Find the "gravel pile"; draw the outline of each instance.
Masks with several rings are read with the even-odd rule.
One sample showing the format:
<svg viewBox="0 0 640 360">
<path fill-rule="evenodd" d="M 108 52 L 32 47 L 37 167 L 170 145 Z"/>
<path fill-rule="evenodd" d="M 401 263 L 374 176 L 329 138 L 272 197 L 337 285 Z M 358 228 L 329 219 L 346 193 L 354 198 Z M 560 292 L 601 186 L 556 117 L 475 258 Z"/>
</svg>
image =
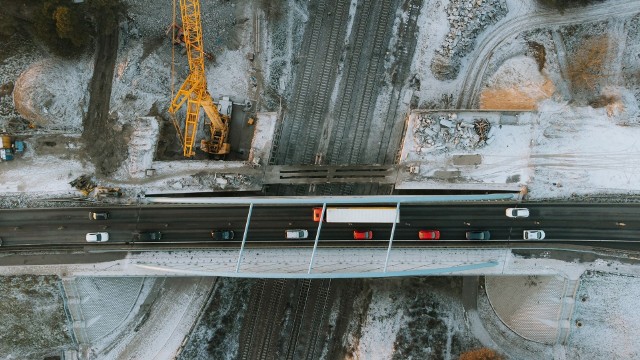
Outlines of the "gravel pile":
<svg viewBox="0 0 640 360">
<path fill-rule="evenodd" d="M 437 49 L 431 64 L 431 69 L 435 77 L 440 80 L 451 80 L 456 78 L 460 67 L 461 59 L 469 53 L 473 48 L 475 40 L 484 29 L 498 21 L 506 15 L 508 10 L 505 0 L 451 0 L 446 9 L 447 16 L 449 24 L 449 30 L 440 48 Z"/>
</svg>

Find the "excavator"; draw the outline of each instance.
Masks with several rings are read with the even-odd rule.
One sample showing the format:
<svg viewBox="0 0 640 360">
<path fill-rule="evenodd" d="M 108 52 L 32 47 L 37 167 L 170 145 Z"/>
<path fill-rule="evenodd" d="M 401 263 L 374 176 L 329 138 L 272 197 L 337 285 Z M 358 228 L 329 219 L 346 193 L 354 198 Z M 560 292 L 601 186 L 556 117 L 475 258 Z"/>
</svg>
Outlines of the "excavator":
<svg viewBox="0 0 640 360">
<path fill-rule="evenodd" d="M 207 153 L 215 155 L 224 155 L 230 153 L 230 146 L 228 139 L 232 105 L 231 101 L 226 97 L 221 100 L 217 107 L 207 89 L 207 85 L 204 61 L 207 54 L 203 46 L 200 4 L 200 0 L 179 0 L 182 26 L 173 28 L 182 28 L 182 34 L 178 37 L 174 34 L 173 39 L 179 38 L 184 41 L 189 65 L 189 74 L 175 95 L 168 110 L 171 115 L 174 124 L 183 147 L 183 155 L 188 158 L 195 155 L 194 146 L 200 115 L 200 109 L 202 108 L 208 120 L 210 138 L 201 140 L 200 149 Z M 183 131 L 178 121 L 176 114 L 186 102 L 186 117 Z"/>
</svg>

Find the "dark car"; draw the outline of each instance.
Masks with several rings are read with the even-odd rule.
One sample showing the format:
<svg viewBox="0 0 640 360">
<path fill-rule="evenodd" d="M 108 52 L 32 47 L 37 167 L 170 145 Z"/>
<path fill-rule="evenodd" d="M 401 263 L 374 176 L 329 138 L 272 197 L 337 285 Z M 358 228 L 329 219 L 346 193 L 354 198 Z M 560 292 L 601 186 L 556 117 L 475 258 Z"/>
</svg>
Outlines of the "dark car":
<svg viewBox="0 0 640 360">
<path fill-rule="evenodd" d="M 211 233 L 212 239 L 218 241 L 233 240 L 235 235 L 234 231 L 230 230 L 212 230 Z"/>
<path fill-rule="evenodd" d="M 137 232 L 133 234 L 133 240 L 136 241 L 160 241 L 162 237 L 162 233 L 159 231 L 147 231 L 145 232 Z"/>
<path fill-rule="evenodd" d="M 466 234 L 466 239 L 469 240 L 490 240 L 490 232 L 488 231 L 467 231 Z"/>
<path fill-rule="evenodd" d="M 111 215 L 107 212 L 90 212 L 90 219 L 93 220 L 108 220 L 110 216 L 108 215 Z"/>
</svg>

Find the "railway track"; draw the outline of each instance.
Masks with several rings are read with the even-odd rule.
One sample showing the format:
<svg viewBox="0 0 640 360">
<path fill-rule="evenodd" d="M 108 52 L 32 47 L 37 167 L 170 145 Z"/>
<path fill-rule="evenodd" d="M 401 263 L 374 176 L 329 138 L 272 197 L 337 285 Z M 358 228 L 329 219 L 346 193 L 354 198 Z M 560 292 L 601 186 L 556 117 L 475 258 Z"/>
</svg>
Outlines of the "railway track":
<svg viewBox="0 0 640 360">
<path fill-rule="evenodd" d="M 326 323 L 326 314 L 331 302 L 330 298 L 331 292 L 331 279 L 315 280 L 304 279 L 300 281 L 300 286 L 295 311 L 292 322 L 291 333 L 288 343 L 286 355 L 285 359 L 289 360 L 300 359 L 317 359 L 319 351 L 318 346 L 318 339 L 322 337 L 321 331 Z"/>
<path fill-rule="evenodd" d="M 240 339 L 241 351 L 238 357 L 243 360 L 249 359 L 249 357 L 251 350 L 251 346 L 254 339 L 254 334 L 256 321 L 260 312 L 260 308 L 261 300 L 263 296 L 266 282 L 266 279 L 259 279 L 257 284 L 254 287 L 250 301 L 250 304 L 257 304 L 257 309 L 253 309 L 249 306 L 249 311 L 248 322 L 246 319 L 243 325 L 245 331 L 243 331 L 241 341 Z"/>
<path fill-rule="evenodd" d="M 272 342 L 274 335 L 274 330 L 276 327 L 272 325 L 279 323 L 277 318 L 280 313 L 278 310 L 282 302 L 283 292 L 286 282 L 284 279 L 273 280 L 273 292 L 269 298 L 267 310 L 268 321 L 262 322 L 263 334 L 261 345 L 259 348 L 259 354 L 258 359 L 265 360 L 273 357 L 271 356 L 276 352 L 271 349 Z"/>
<path fill-rule="evenodd" d="M 308 337 L 309 341 L 307 343 L 306 353 L 305 359 L 312 360 L 317 359 L 321 351 L 318 351 L 318 340 L 322 335 L 320 332 L 325 322 L 325 316 L 327 309 L 329 306 L 331 290 L 331 279 L 323 279 L 321 282 L 317 297 L 314 303 L 314 307 L 312 316 L 312 320 Z"/>
<path fill-rule="evenodd" d="M 290 146 L 288 141 L 284 150 L 280 150 L 280 143 L 282 139 L 284 130 L 288 131 L 284 135 L 288 140 L 292 139 L 290 134 L 299 131 L 300 125 L 295 123 L 296 116 L 301 116 L 300 111 L 302 111 L 300 104 L 307 100 L 310 89 L 313 64 L 318 48 L 318 42 L 323 23 L 323 15 L 326 10 L 327 0 L 318 2 L 318 8 L 312 22 L 308 45 L 304 49 L 305 53 L 307 54 L 302 63 L 302 70 L 299 74 L 299 80 L 296 85 L 296 89 L 293 102 L 295 106 L 293 112 L 293 117 L 294 121 L 290 129 L 285 129 L 288 124 L 286 114 L 277 132 L 278 136 L 274 140 L 270 161 L 273 165 L 279 163 L 282 157 L 286 155 L 287 149 Z"/>
<path fill-rule="evenodd" d="M 400 97 L 408 79 L 411 63 L 417 41 L 418 23 L 418 17 L 423 4 L 423 0 L 406 0 L 408 9 L 406 17 L 407 21 L 402 21 L 399 26 L 396 47 L 399 50 L 395 53 L 396 59 L 396 65 L 394 70 L 398 85 L 393 85 L 393 90 L 398 96 L 392 96 L 386 111 L 384 127 L 380 143 L 377 149 L 375 159 L 371 159 L 376 163 L 387 164 L 395 162 L 395 157 L 401 138 L 401 134 L 404 123 L 403 119 L 407 110 L 406 108 L 399 109 Z M 399 139 L 396 143 L 392 145 L 392 139 Z"/>
<path fill-rule="evenodd" d="M 368 136 L 375 99 L 377 98 L 380 75 L 383 71 L 382 64 L 388 41 L 388 30 L 392 21 L 392 10 L 396 8 L 394 0 L 385 0 L 381 2 L 364 2 L 354 23 L 353 34 L 348 57 L 349 61 L 345 67 L 345 78 L 339 97 L 341 101 L 337 112 L 337 116 L 331 134 L 326 160 L 329 164 L 354 163 L 354 158 L 359 159 L 365 140 Z M 349 184 L 323 187 L 322 193 L 347 194 L 353 192 L 353 186 Z M 369 20 L 373 18 L 379 19 L 373 29 Z M 370 59 L 362 69 L 363 59 Z"/>
<path fill-rule="evenodd" d="M 244 322 L 243 326 L 243 330 L 241 334 L 239 358 L 243 360 L 252 359 L 259 359 L 264 360 L 273 358 L 275 352 L 272 348 L 273 339 L 276 334 L 273 325 L 279 322 L 279 318 L 282 314 L 282 302 L 284 290 L 287 282 L 285 279 L 267 280 L 261 278 L 255 287 L 254 295 L 252 294 L 249 312 L 249 320 Z"/>
<path fill-rule="evenodd" d="M 358 16 L 359 21 L 355 22 L 355 29 L 351 50 L 349 54 L 349 62 L 346 67 L 346 78 L 345 78 L 342 92 L 343 96 L 339 106 L 335 123 L 332 130 L 331 139 L 332 146 L 327 153 L 327 161 L 331 164 L 336 164 L 339 160 L 340 148 L 347 133 L 347 126 L 349 119 L 349 111 L 351 102 L 346 100 L 343 94 L 354 94 L 358 77 L 358 67 L 364 48 L 365 35 L 367 34 L 368 22 L 361 20 L 369 16 Z M 370 15 L 373 2 L 365 1 L 362 5 L 360 12 L 364 14 Z"/>
<path fill-rule="evenodd" d="M 383 72 L 382 65 L 386 51 L 389 38 L 389 26 L 392 22 L 390 18 L 393 0 L 383 0 L 381 3 L 381 8 L 379 12 L 379 22 L 374 35 L 374 44 L 372 52 L 372 56 L 366 72 L 364 91 L 362 99 L 357 105 L 356 115 L 351 121 L 353 125 L 351 128 L 355 129 L 349 150 L 345 152 L 348 156 L 347 164 L 358 164 L 363 150 L 363 144 L 369 133 L 373 110 L 378 93 L 379 81 Z"/>
<path fill-rule="evenodd" d="M 292 330 L 287 349 L 286 360 L 295 360 L 295 352 L 298 342 L 298 340 L 307 303 L 311 286 L 311 279 L 302 279 L 300 282 L 300 290 L 298 294 L 298 298 L 295 309 L 294 316 L 293 314 Z"/>
<path fill-rule="evenodd" d="M 308 131 L 305 131 L 307 138 L 304 149 L 301 156 L 296 163 L 303 163 L 301 164 L 313 163 L 317 150 L 319 140 L 321 136 L 320 129 L 325 120 L 329 105 L 329 97 L 335 81 L 335 71 L 340 52 L 339 39 L 342 39 L 341 32 L 346 23 L 348 12 L 346 8 L 348 1 L 344 0 L 338 0 L 334 12 L 336 14 L 330 31 L 329 44 L 324 58 L 318 83 L 319 83 L 317 96 L 315 96 L 310 118 Z"/>
<path fill-rule="evenodd" d="M 291 112 L 285 116 L 283 123 L 283 130 L 279 142 L 287 140 L 286 147 L 279 146 L 278 162 L 289 164 L 293 163 L 298 164 L 313 163 L 319 137 L 319 130 L 326 116 L 331 88 L 335 79 L 335 71 L 340 49 L 339 42 L 346 23 L 348 0 L 336 0 L 331 2 L 323 1 L 318 4 L 308 41 L 305 47 L 305 52 L 302 69 L 296 84 L 294 100 L 291 104 Z M 331 20 L 330 27 L 326 27 L 327 18 Z M 333 14 L 332 18 L 327 14 Z"/>
<path fill-rule="evenodd" d="M 357 15 L 357 19 L 354 24 L 354 36 L 350 44 L 349 63 L 345 66 L 346 78 L 339 96 L 343 100 L 340 104 L 331 136 L 330 145 L 326 158 L 329 164 L 349 163 L 354 149 L 358 149 L 358 145 L 354 143 L 354 139 L 359 138 L 358 144 L 361 144 L 365 135 L 361 133 L 369 112 L 363 112 L 363 106 L 369 107 L 376 79 L 379 77 L 378 68 L 381 59 L 382 43 L 384 39 L 381 35 L 386 33 L 388 26 L 388 18 L 391 6 L 391 0 L 384 0 L 377 15 L 376 2 L 364 2 Z M 369 27 L 371 18 L 379 19 L 372 35 Z M 364 73 L 361 68 L 362 58 L 370 57 Z M 373 39 L 373 45 L 370 52 L 366 51 L 370 47 L 366 47 L 368 39 Z M 362 83 L 364 76 L 364 85 Z"/>
</svg>

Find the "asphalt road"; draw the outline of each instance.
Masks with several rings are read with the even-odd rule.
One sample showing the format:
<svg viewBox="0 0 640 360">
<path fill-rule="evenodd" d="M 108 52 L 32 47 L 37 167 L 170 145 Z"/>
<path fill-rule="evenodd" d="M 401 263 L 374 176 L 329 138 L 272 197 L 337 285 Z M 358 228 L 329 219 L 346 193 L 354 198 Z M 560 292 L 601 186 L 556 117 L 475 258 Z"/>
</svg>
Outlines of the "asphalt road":
<svg viewBox="0 0 640 360">
<path fill-rule="evenodd" d="M 579 243 L 587 239 L 596 244 L 599 240 L 620 240 L 632 243 L 640 239 L 640 206 L 615 204 L 520 204 L 530 210 L 530 218 L 514 219 L 505 217 L 505 208 L 515 205 L 499 204 L 401 206 L 400 222 L 396 228 L 394 241 L 417 241 L 417 232 L 422 229 L 437 229 L 441 231 L 441 240 L 433 243 L 441 244 L 462 241 L 467 230 L 490 230 L 492 240 L 484 243 L 522 242 L 522 232 L 526 229 L 543 229 L 546 233 L 545 243 Z M 147 206 L 142 207 L 0 210 L 0 234 L 4 246 L 85 244 L 85 234 L 89 232 L 107 231 L 110 235 L 109 243 L 120 243 L 131 242 L 133 233 L 137 231 L 162 231 L 163 237 L 162 242 L 211 242 L 210 233 L 212 229 L 229 229 L 235 231 L 237 243 L 242 240 L 249 206 L 205 207 L 169 207 Z M 318 224 L 312 221 L 312 205 L 306 206 L 254 206 L 247 238 L 248 242 L 283 241 L 285 229 L 308 229 L 309 240 L 288 240 L 297 244 L 314 242 Z M 363 224 L 323 223 L 320 240 L 326 242 L 333 240 L 351 240 L 354 229 L 373 230 L 375 240 L 386 241 L 390 237 L 392 224 Z M 90 220 L 89 215 L 90 210 L 110 212 L 110 220 Z"/>
</svg>

